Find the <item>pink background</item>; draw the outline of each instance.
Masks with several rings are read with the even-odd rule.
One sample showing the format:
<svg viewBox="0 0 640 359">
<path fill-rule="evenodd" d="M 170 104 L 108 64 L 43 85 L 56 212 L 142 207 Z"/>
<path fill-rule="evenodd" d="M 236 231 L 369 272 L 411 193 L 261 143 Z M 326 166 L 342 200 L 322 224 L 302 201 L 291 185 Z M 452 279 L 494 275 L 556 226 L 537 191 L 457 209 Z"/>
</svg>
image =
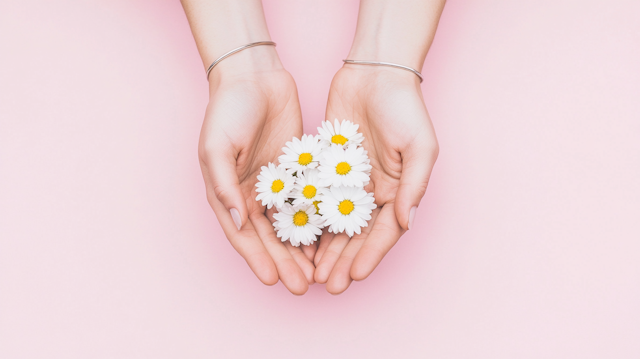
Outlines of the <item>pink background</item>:
<svg viewBox="0 0 640 359">
<path fill-rule="evenodd" d="M 64 1 L 0 1 L 0 358 L 640 358 L 640 1 L 449 1 L 424 70 L 423 92 L 439 137 L 441 152 L 427 193 L 418 212 L 416 228 L 403 237 L 369 279 L 334 297 L 315 284 L 304 297 L 294 297 L 281 285 L 264 287 L 229 245 L 207 203 L 196 154 L 198 134 L 208 96 L 203 70 L 179 1 Z M 358 1 L 352 0 L 265 1 L 265 12 L 283 62 L 297 79 L 307 132 L 314 132 L 323 115 L 330 80 L 348 51 L 355 27 Z"/>
</svg>

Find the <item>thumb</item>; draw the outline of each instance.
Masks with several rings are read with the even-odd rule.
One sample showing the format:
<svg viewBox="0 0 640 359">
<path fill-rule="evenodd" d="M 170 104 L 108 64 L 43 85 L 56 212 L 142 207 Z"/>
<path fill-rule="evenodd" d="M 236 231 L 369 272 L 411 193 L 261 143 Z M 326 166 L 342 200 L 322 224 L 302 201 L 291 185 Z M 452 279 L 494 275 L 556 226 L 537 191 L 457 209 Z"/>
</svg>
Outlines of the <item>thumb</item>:
<svg viewBox="0 0 640 359">
<path fill-rule="evenodd" d="M 430 176 L 438 154 L 438 147 L 437 142 L 427 143 L 425 142 L 432 142 L 423 139 L 423 143 L 418 144 L 417 141 L 407 146 L 401 154 L 402 158 L 402 170 L 399 187 L 397 191 L 395 203 L 395 211 L 398 222 L 403 229 L 407 230 L 411 229 L 417 208 L 426 191 Z"/>
<path fill-rule="evenodd" d="M 244 195 L 240 186 L 236 168 L 236 162 L 237 154 L 227 151 L 214 148 L 209 148 L 204 150 L 207 153 L 201 153 L 201 165 L 207 189 L 207 197 L 211 200 L 210 196 L 214 196 L 229 212 L 238 230 L 248 221 L 248 211 Z"/>
</svg>

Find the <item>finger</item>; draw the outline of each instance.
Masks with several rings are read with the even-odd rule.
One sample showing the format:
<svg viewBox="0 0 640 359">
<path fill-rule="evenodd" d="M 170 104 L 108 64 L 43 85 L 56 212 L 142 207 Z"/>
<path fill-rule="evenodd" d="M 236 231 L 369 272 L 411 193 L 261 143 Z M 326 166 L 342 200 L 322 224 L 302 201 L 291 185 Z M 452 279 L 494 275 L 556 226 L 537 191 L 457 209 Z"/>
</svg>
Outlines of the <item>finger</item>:
<svg viewBox="0 0 640 359">
<path fill-rule="evenodd" d="M 248 216 L 248 210 L 246 205 L 245 198 L 240 185 L 236 169 L 236 162 L 237 154 L 230 145 L 226 148 L 222 146 L 216 141 L 214 145 L 202 145 L 203 149 L 200 149 L 201 167 L 207 190 L 207 197 L 210 203 L 213 196 L 224 206 L 229 213 L 238 231 L 247 222 Z"/>
<path fill-rule="evenodd" d="M 292 246 L 288 240 L 285 244 L 287 248 L 302 270 L 309 283 L 310 284 L 314 284 L 313 275 L 314 275 L 315 267 L 313 263 L 313 259 L 317 246 L 315 242 L 308 246 L 304 245 L 297 247 Z M 278 211 L 273 206 L 271 209 L 267 209 L 266 214 L 267 217 L 270 221 L 272 223 L 276 222 L 275 218 L 272 215 Z M 304 258 L 298 256 L 300 252 L 304 254 Z"/>
<path fill-rule="evenodd" d="M 309 284 L 314 284 L 315 282 L 313 278 L 315 267 L 312 261 L 313 259 L 313 255 L 315 252 L 316 244 L 314 243 L 308 246 L 302 245 L 298 247 L 292 246 L 288 240 L 285 245 L 303 272 Z M 278 211 L 273 206 L 271 209 L 267 209 L 266 214 L 267 217 L 270 221 L 272 223 L 276 222 L 275 218 L 272 215 Z M 299 256 L 301 252 L 303 255 Z"/>
<path fill-rule="evenodd" d="M 332 269 L 329 277 L 326 283 L 326 289 L 330 294 L 335 295 L 341 294 L 343 292 L 349 287 L 353 280 L 350 275 L 350 272 L 353 260 L 358 251 L 362 246 L 365 240 L 365 237 L 357 238 L 353 237 L 349 242 L 335 263 Z"/>
<path fill-rule="evenodd" d="M 313 263 L 314 259 L 318 246 L 318 245 L 317 241 L 313 243 L 307 246 L 308 245 L 302 245 L 301 247 L 302 251 L 311 262 Z"/>
<path fill-rule="evenodd" d="M 289 241 L 284 243 L 287 249 L 302 271 L 309 285 L 314 284 L 314 274 L 315 268 L 313 264 L 309 258 L 304 254 L 301 248 L 306 246 L 296 247 L 292 246 Z"/>
<path fill-rule="evenodd" d="M 322 257 L 335 235 L 335 234 L 330 232 L 325 228 L 322 233 L 316 254 L 314 258 L 314 263 L 316 267 L 318 266 Z"/>
<path fill-rule="evenodd" d="M 363 228 L 361 234 L 353 236 L 345 248 L 342 252 L 333 269 L 326 284 L 326 288 L 329 293 L 336 295 L 345 291 L 350 285 L 353 280 L 350 275 L 350 272 L 354 258 L 361 248 L 370 232 L 380 211 L 379 209 L 375 209 L 371 214 L 372 217 L 368 226 Z"/>
<path fill-rule="evenodd" d="M 308 289 L 309 284 L 303 272 L 289 252 L 285 247 L 279 238 L 277 238 L 275 232 L 271 223 L 263 213 L 253 212 L 250 217 L 250 221 L 255 228 L 257 233 L 274 262 L 281 281 L 290 292 L 296 295 L 303 295 Z"/>
<path fill-rule="evenodd" d="M 349 237 L 343 233 L 335 235 L 322 257 L 320 262 L 315 271 L 315 281 L 319 283 L 326 283 L 337 260 L 349 241 Z"/>
<path fill-rule="evenodd" d="M 266 210 L 266 212 L 265 212 L 267 217 L 271 223 L 275 223 L 276 221 L 276 220 L 273 216 L 276 212 L 277 214 L 277 209 L 274 207 L 271 208 Z"/>
<path fill-rule="evenodd" d="M 234 248 L 245 260 L 258 279 L 266 285 L 275 285 L 278 281 L 278 274 L 276 266 L 270 255 L 249 221 L 241 230 L 237 230 L 236 226 L 233 221 L 230 214 L 222 204 L 214 197 L 211 202 L 212 207 L 218 220 L 221 225 L 226 236 Z"/>
<path fill-rule="evenodd" d="M 404 231 L 399 225 L 395 215 L 393 203 L 387 203 L 381 209 L 366 240 L 355 257 L 352 264 L 350 274 L 353 279 L 357 281 L 362 280 L 369 276 L 383 258 L 398 240 Z"/>
<path fill-rule="evenodd" d="M 406 146 L 401 153 L 402 159 L 402 172 L 398 189 L 395 201 L 395 209 L 398 222 L 403 229 L 407 230 L 411 228 L 415 217 L 416 210 L 420 202 L 426 191 L 430 176 L 438 154 L 438 146 L 434 136 L 417 136 L 422 141 L 415 141 L 410 145 Z M 432 142 L 424 139 L 433 138 Z"/>
</svg>

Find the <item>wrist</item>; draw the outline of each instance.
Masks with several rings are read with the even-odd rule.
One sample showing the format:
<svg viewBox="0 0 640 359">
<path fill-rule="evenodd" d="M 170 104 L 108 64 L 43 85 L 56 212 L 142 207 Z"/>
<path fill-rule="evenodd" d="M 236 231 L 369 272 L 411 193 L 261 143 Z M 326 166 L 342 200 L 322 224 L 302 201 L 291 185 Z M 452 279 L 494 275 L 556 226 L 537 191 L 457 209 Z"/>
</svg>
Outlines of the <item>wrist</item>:
<svg viewBox="0 0 640 359">
<path fill-rule="evenodd" d="M 375 86 L 393 83 L 398 85 L 414 87 L 419 89 L 421 82 L 420 77 L 411 71 L 405 69 L 394 67 L 378 65 L 370 65 L 350 63 L 345 63 L 339 72 L 344 76 L 348 76 L 354 84 L 359 84 L 359 86 Z"/>
<path fill-rule="evenodd" d="M 394 63 L 410 67 L 421 72 L 428 51 L 434 36 L 441 11 L 445 0 L 407 0 L 389 1 L 361 0 L 356 32 L 353 44 L 348 59 Z"/>
<path fill-rule="evenodd" d="M 215 85 L 224 80 L 248 76 L 254 76 L 282 70 L 284 69 L 274 46 L 262 45 L 245 49 L 224 59 L 213 68 L 210 73 L 208 78 L 210 85 Z"/>
<path fill-rule="evenodd" d="M 335 74 L 332 84 L 332 88 L 335 88 L 344 93 L 357 93 L 366 94 L 371 92 L 369 91 L 377 92 L 381 90 L 395 92 L 414 92 L 421 93 L 420 81 L 416 75 L 408 71 L 401 69 L 382 66 L 375 66 L 346 64 Z"/>
<path fill-rule="evenodd" d="M 420 49 L 412 49 L 399 43 L 391 41 L 382 41 L 371 39 L 356 39 L 352 46 L 347 59 L 354 60 L 381 62 L 387 62 L 407 66 L 421 72 L 427 52 Z"/>
</svg>

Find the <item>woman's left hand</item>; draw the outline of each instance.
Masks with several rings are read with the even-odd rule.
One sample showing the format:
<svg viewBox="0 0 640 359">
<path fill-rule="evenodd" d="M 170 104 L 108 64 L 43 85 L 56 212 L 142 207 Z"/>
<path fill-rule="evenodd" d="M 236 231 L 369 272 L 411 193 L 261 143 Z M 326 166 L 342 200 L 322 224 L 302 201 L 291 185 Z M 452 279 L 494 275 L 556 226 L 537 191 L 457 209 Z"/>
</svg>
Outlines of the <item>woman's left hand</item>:
<svg viewBox="0 0 640 359">
<path fill-rule="evenodd" d="M 366 137 L 362 145 L 368 152 L 372 167 L 371 182 L 365 189 L 374 194 L 378 208 L 373 211 L 372 217 L 362 234 L 350 238 L 345 234 L 324 233 L 314 260 L 316 265 L 315 280 L 320 283 L 326 283 L 327 290 L 334 295 L 345 291 L 353 280 L 362 280 L 368 277 L 404 232 L 412 227 L 416 210 L 426 190 L 432 168 L 438 155 L 438 144 L 432 124 L 423 99 L 418 79 L 415 75 L 404 70 L 376 66 L 346 65 L 334 76 L 329 94 L 326 116 L 328 121 L 347 119 L 359 125 L 359 131 Z"/>
</svg>

